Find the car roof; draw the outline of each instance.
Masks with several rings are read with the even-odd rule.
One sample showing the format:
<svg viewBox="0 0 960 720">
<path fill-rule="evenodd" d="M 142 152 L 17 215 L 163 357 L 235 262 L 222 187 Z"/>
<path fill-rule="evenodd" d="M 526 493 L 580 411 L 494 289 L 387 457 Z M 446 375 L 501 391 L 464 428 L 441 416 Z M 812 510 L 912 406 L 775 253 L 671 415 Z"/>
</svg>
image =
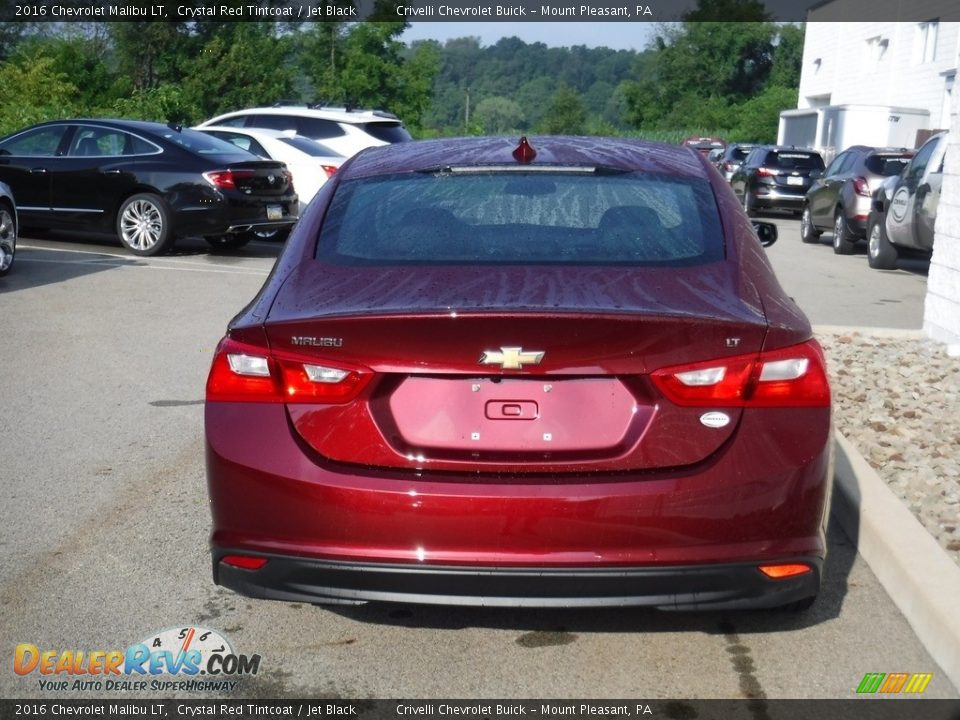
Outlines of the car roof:
<svg viewBox="0 0 960 720">
<path fill-rule="evenodd" d="M 136 130 L 143 132 L 162 133 L 180 127 L 175 125 L 156 122 L 136 120 L 104 118 L 67 118 L 40 123 L 17 130 L 16 134 L 35 128 L 50 126 L 76 124 L 96 124 L 119 129 Z"/>
<path fill-rule="evenodd" d="M 696 151 L 688 147 L 628 139 L 569 136 L 538 136 L 528 138 L 537 155 L 528 166 L 535 168 L 550 166 L 600 167 L 623 171 L 637 171 L 708 179 L 703 159 Z M 524 167 L 512 156 L 519 143 L 518 138 L 501 136 L 427 140 L 399 143 L 367 149 L 360 152 L 345 169 L 345 177 L 359 177 L 454 167 L 504 166 L 514 168 Z"/>
<path fill-rule="evenodd" d="M 401 122 L 397 117 L 381 111 L 369 110 L 350 110 L 346 108 L 322 107 L 318 108 L 305 105 L 280 105 L 267 107 L 247 108 L 218 115 L 213 119 L 218 119 L 253 114 L 280 115 L 292 115 L 324 119 L 351 124 L 375 122 L 395 124 Z"/>
</svg>

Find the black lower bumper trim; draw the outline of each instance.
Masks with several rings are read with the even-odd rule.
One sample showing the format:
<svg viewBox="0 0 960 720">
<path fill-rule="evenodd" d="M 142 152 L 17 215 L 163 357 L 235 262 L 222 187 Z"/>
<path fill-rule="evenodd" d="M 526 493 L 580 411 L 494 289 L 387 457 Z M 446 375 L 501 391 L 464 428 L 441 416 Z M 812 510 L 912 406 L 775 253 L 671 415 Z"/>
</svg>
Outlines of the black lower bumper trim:
<svg viewBox="0 0 960 720">
<path fill-rule="evenodd" d="M 259 570 L 244 570 L 221 562 L 224 555 L 252 553 L 216 548 L 213 555 L 214 582 L 249 597 L 326 604 L 358 604 L 372 601 L 476 606 L 555 607 L 649 606 L 671 610 L 771 608 L 800 602 L 814 597 L 819 591 L 823 559 L 815 557 L 787 558 L 782 561 L 810 565 L 810 573 L 773 581 L 759 571 L 756 564 L 726 564 L 691 566 L 624 568 L 520 568 L 352 563 L 256 553 L 269 561 Z"/>
</svg>

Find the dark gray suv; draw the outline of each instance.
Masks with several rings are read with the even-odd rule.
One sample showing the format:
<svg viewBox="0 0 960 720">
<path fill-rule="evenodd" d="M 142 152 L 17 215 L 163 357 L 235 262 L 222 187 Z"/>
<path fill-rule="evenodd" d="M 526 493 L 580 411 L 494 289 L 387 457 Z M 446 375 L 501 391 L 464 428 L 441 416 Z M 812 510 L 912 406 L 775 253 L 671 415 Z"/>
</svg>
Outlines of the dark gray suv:
<svg viewBox="0 0 960 720">
<path fill-rule="evenodd" d="M 801 214 L 801 239 L 807 243 L 817 242 L 822 231 L 832 232 L 834 253 L 844 255 L 853 253 L 857 240 L 865 240 L 872 193 L 878 189 L 884 178 L 899 174 L 913 155 L 913 151 L 902 148 L 878 148 L 866 146 L 851 146 L 833 160 L 822 177 L 815 180 L 806 195 Z"/>
<path fill-rule="evenodd" d="M 744 209 L 749 216 L 762 209 L 782 209 L 799 213 L 807 191 L 812 184 L 811 173 L 822 173 L 824 165 L 821 155 L 814 150 L 784 146 L 764 145 L 753 149 L 730 179 L 731 186 L 743 205 Z"/>
</svg>

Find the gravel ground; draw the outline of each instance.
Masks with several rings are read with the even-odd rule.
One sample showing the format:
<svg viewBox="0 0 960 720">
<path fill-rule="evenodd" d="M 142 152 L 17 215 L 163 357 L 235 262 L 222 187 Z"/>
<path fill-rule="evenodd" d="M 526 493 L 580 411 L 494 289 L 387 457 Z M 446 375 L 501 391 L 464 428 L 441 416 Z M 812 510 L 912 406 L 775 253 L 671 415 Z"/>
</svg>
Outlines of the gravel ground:
<svg viewBox="0 0 960 720">
<path fill-rule="evenodd" d="M 960 358 L 948 356 L 946 346 L 921 337 L 819 330 L 818 337 L 825 350 L 834 400 L 834 419 L 836 426 L 853 444 L 954 560 L 960 565 Z"/>
</svg>

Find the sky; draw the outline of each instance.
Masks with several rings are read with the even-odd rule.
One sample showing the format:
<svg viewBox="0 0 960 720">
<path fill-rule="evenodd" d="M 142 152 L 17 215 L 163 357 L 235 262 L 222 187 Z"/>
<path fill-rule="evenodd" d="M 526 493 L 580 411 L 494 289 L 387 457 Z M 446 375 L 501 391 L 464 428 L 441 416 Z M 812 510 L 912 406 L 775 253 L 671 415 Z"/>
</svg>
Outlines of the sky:
<svg viewBox="0 0 960 720">
<path fill-rule="evenodd" d="M 552 23 L 546 22 L 412 22 L 401 38 L 407 42 L 424 39 L 436 39 L 442 42 L 448 39 L 469 36 L 479 37 L 483 46 L 494 45 L 500 38 L 515 36 L 528 43 L 541 42 L 552 47 L 583 45 L 590 47 L 609 47 L 613 49 L 644 50 L 656 29 L 655 23 L 639 22 L 609 22 L 587 23 L 561 22 Z"/>
</svg>

